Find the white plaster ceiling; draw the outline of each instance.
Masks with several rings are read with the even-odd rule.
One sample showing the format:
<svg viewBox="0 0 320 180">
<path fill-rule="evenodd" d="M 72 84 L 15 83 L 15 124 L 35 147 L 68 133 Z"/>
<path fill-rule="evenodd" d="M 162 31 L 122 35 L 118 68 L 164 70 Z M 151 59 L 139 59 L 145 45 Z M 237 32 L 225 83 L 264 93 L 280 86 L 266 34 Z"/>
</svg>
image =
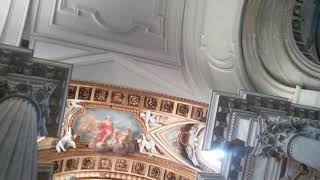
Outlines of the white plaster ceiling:
<svg viewBox="0 0 320 180">
<path fill-rule="evenodd" d="M 130 55 L 144 59 L 147 61 L 155 61 L 164 64 L 168 64 L 172 66 L 179 66 L 181 63 L 179 57 L 179 48 L 184 0 L 89 0 L 57 0 L 53 1 L 49 0 L 43 0 L 39 1 L 35 1 L 33 10 L 34 12 L 33 26 L 30 33 L 35 36 L 45 36 L 45 37 L 69 42 Z"/>
<path fill-rule="evenodd" d="M 240 51 L 240 19 L 243 1 L 235 0 L 222 1 L 218 0 L 89 0 L 33 0 L 29 19 L 30 23 L 26 28 L 25 33 L 31 40 L 30 48 L 34 49 L 34 56 L 74 64 L 74 73 L 73 78 L 77 79 L 124 85 L 208 102 L 212 89 L 230 92 L 235 92 L 239 89 L 252 89 L 251 85 L 247 78 L 242 62 Z"/>
</svg>

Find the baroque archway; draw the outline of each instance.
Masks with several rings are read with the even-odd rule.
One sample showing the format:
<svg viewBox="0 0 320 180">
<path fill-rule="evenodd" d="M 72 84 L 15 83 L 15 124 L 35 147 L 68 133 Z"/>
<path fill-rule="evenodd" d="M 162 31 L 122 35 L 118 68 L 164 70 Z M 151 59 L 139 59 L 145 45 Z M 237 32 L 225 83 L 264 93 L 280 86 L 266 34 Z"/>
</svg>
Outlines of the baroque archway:
<svg viewBox="0 0 320 180">
<path fill-rule="evenodd" d="M 54 164 L 54 179 L 72 178 L 83 179 L 89 178 L 94 179 L 104 178 L 115 179 L 148 179 L 191 180 L 196 178 L 197 172 L 210 171 L 206 165 L 201 162 L 200 150 L 205 127 L 201 119 L 207 115 L 207 104 L 175 97 L 144 91 L 117 86 L 78 81 L 73 81 L 70 86 L 68 100 L 64 118 L 63 131 L 59 139 L 45 139 L 39 143 L 39 163 Z M 74 136 L 75 148 L 68 147 L 68 141 L 64 141 L 69 131 Z M 62 147 L 66 148 L 65 152 Z"/>
</svg>

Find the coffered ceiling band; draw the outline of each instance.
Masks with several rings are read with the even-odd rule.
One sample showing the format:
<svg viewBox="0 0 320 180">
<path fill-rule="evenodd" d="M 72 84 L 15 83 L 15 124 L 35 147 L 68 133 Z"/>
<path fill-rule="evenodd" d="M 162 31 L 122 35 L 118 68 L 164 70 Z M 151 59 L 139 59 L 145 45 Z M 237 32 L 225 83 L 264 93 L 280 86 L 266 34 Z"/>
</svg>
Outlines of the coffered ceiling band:
<svg viewBox="0 0 320 180">
<path fill-rule="evenodd" d="M 67 177 L 73 176 L 77 178 L 100 178 L 123 179 L 146 179 L 150 180 L 154 179 L 163 180 L 191 180 L 195 179 L 197 172 L 189 167 L 173 162 L 172 161 L 140 154 L 130 154 L 126 156 L 118 156 L 111 153 L 99 153 L 86 148 L 82 148 L 80 149 L 68 151 L 62 154 L 58 154 L 52 150 L 47 150 L 39 151 L 38 156 L 39 163 L 50 163 L 54 164 L 54 177 L 57 179 L 63 179 Z"/>
<path fill-rule="evenodd" d="M 102 84 L 92 82 L 84 81 L 72 81 L 70 85 L 69 90 L 68 100 L 74 100 L 85 103 L 92 103 L 106 105 L 110 105 L 114 107 L 125 107 L 133 109 L 141 109 L 155 111 L 160 113 L 164 113 L 168 114 L 175 115 L 192 120 L 200 120 L 201 118 L 206 116 L 207 110 L 208 105 L 204 103 L 185 99 L 177 97 L 165 95 L 157 93 L 118 86 Z"/>
</svg>

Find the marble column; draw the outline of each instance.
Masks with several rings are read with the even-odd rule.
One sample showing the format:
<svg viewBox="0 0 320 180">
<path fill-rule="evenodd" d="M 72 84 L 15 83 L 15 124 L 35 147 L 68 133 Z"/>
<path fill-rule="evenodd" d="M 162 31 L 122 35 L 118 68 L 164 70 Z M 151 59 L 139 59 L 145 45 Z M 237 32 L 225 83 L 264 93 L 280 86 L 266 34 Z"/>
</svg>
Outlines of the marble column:
<svg viewBox="0 0 320 180">
<path fill-rule="evenodd" d="M 288 145 L 288 154 L 289 156 L 297 161 L 302 163 L 315 169 L 320 170 L 320 141 L 318 140 L 313 139 L 300 135 L 296 135 L 290 139 L 290 141 Z"/>
<path fill-rule="evenodd" d="M 0 160 L 1 158 L 0 167 L 0 179 L 14 179 L 35 180 L 37 171 L 37 121 L 39 121 L 40 116 L 40 112 L 37 104 L 31 99 L 27 97 L 23 96 L 16 95 L 14 96 L 9 96 L 0 100 Z"/>
</svg>

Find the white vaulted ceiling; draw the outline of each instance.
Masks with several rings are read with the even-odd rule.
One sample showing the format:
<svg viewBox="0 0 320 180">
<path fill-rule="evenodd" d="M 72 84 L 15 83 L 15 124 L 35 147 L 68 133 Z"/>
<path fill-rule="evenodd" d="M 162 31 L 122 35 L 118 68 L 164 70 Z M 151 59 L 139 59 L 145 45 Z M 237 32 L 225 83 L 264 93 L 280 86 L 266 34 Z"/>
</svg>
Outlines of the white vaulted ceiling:
<svg viewBox="0 0 320 180">
<path fill-rule="evenodd" d="M 251 89 L 251 85 L 247 78 L 244 70 L 240 53 L 240 19 L 243 1 L 233 0 L 224 1 L 218 0 L 89 0 L 34 0 L 30 10 L 24 36 L 26 38 L 30 38 L 30 48 L 34 49 L 34 56 L 74 64 L 73 79 L 77 79 L 122 85 L 143 89 L 204 101 L 209 101 L 211 89 L 221 90 L 229 92 L 235 92 L 239 89 Z"/>
<path fill-rule="evenodd" d="M 32 30 L 32 34 L 36 36 L 43 36 L 57 40 L 61 40 L 74 43 L 129 55 L 166 65 L 177 66 L 181 64 L 179 57 L 182 17 L 184 1 L 180 0 L 107 0 L 57 0 L 53 1 L 49 0 L 35 2 L 36 13 Z"/>
</svg>

